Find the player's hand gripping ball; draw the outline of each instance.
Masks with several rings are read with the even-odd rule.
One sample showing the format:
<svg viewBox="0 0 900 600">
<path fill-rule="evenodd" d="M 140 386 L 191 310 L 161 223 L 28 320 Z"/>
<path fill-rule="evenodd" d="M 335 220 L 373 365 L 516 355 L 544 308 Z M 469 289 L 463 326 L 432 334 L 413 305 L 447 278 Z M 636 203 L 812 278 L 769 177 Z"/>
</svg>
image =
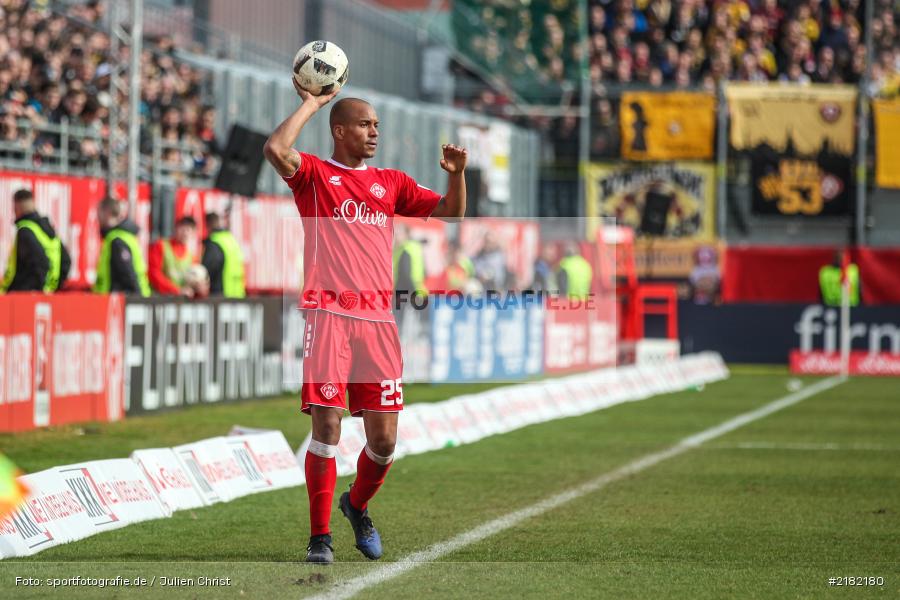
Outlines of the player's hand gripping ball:
<svg viewBox="0 0 900 600">
<path fill-rule="evenodd" d="M 346 84 L 349 76 L 349 62 L 343 50 L 334 43 L 320 40 L 308 43 L 297 52 L 293 62 L 293 77 L 297 86 L 315 96 L 327 95 L 337 92 Z"/>
</svg>

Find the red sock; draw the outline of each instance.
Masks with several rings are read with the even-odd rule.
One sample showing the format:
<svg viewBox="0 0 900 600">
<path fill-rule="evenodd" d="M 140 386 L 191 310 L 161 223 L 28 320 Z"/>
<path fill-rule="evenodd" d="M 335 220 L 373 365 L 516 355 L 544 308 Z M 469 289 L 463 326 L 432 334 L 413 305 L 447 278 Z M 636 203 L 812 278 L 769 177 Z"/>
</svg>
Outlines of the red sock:
<svg viewBox="0 0 900 600">
<path fill-rule="evenodd" d="M 336 482 L 336 465 L 334 457 L 324 458 L 307 451 L 305 464 L 306 484 L 309 498 L 310 510 L 311 535 L 320 535 L 330 533 L 330 520 L 333 498 Z"/>
<path fill-rule="evenodd" d="M 367 453 L 368 447 L 364 447 L 358 458 L 356 478 L 350 490 L 350 503 L 352 507 L 361 511 L 366 509 L 368 501 L 375 495 L 383 483 L 386 475 L 392 464 L 392 460 L 386 464 L 380 464 L 372 459 Z"/>
</svg>

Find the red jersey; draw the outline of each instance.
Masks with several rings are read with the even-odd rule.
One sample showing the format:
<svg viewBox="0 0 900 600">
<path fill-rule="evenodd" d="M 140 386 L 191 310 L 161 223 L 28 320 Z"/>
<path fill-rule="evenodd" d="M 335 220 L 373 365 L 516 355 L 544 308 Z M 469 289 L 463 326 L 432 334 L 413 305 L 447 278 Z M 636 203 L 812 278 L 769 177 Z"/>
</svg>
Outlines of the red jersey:
<svg viewBox="0 0 900 600">
<path fill-rule="evenodd" d="M 330 159 L 325 161 L 306 153 L 300 153 L 301 163 L 294 175 L 283 178 L 291 189 L 303 222 L 304 232 L 304 287 L 300 301 L 300 308 L 325 310 L 341 315 L 377 321 L 393 321 L 393 215 L 427 218 L 437 206 L 442 196 L 416 182 L 402 171 L 364 166 L 351 168 Z"/>
<path fill-rule="evenodd" d="M 150 245 L 148 259 L 148 277 L 151 287 L 160 294 L 177 295 L 181 293 L 181 289 L 166 273 L 165 256 L 162 239 Z M 168 240 L 176 259 L 180 260 L 191 254 L 188 247 L 177 240 L 173 238 Z M 196 262 L 196 257 L 192 257 L 190 262 Z"/>
</svg>

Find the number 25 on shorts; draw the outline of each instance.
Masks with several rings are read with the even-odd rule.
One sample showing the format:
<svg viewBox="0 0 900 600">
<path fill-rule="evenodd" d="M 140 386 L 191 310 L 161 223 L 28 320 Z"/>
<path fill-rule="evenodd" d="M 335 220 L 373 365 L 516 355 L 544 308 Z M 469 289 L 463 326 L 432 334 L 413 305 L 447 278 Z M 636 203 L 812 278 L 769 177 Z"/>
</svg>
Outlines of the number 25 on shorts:
<svg viewBox="0 0 900 600">
<path fill-rule="evenodd" d="M 403 393 L 401 379 L 399 378 L 395 380 L 388 379 L 381 382 L 382 391 L 381 398 L 381 406 L 399 406 L 403 404 Z"/>
</svg>

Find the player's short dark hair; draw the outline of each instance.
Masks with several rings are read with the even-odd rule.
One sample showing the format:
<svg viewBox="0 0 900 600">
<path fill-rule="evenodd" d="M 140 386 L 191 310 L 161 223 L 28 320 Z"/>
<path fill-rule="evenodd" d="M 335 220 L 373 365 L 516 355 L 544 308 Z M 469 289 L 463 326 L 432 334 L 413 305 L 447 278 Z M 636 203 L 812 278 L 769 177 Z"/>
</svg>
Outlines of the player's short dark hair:
<svg viewBox="0 0 900 600">
<path fill-rule="evenodd" d="M 197 224 L 196 220 L 190 215 L 187 215 L 182 217 L 176 222 L 176 226 L 188 226 L 196 228 Z"/>
<path fill-rule="evenodd" d="M 32 191 L 28 189 L 19 189 L 14 193 L 13 198 L 15 203 L 23 202 L 33 200 L 34 197 Z"/>
<path fill-rule="evenodd" d="M 214 212 L 209 212 L 205 214 L 205 222 L 207 229 L 218 229 L 221 225 L 221 218 L 219 214 Z"/>
<path fill-rule="evenodd" d="M 351 107 L 357 104 L 363 104 L 370 105 L 370 103 L 362 99 L 353 97 L 339 99 L 332 107 L 329 117 L 329 124 L 332 129 L 335 125 L 345 123 L 348 117 L 349 111 Z"/>
</svg>

